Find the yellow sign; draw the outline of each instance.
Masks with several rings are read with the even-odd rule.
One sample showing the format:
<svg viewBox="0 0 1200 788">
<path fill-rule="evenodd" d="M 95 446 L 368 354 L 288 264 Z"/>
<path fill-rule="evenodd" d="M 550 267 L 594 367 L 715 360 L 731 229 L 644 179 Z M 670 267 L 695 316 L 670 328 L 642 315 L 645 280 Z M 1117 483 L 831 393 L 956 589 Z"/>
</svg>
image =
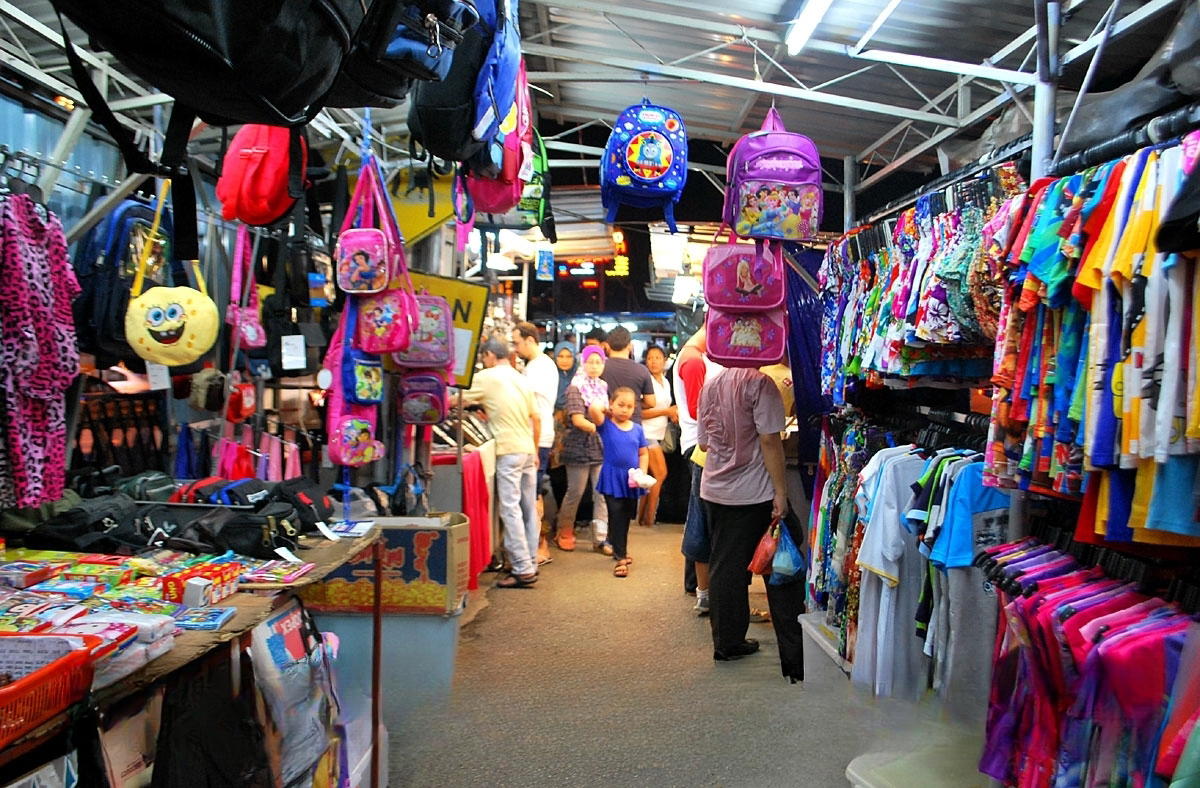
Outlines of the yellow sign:
<svg viewBox="0 0 1200 788">
<path fill-rule="evenodd" d="M 629 260 L 627 256 L 623 255 L 616 255 L 613 259 L 613 266 L 605 271 L 606 275 L 610 277 L 629 277 Z"/>
<path fill-rule="evenodd" d="M 425 188 L 408 191 L 410 174 L 406 169 L 399 175 L 397 187 L 394 191 L 389 188 L 389 193 L 397 218 L 400 230 L 407 244 L 411 245 L 423 239 L 454 218 L 452 195 L 453 175 L 435 176 L 432 187 L 434 195 L 433 204 L 434 217 L 429 216 L 430 210 L 429 190 Z"/>
<path fill-rule="evenodd" d="M 481 339 L 489 294 L 488 286 L 414 271 L 410 274 L 417 292 L 424 290 L 430 294 L 444 297 L 450 303 L 454 327 L 455 359 L 453 384 L 463 388 L 470 387 L 473 376 L 476 356 Z"/>
</svg>

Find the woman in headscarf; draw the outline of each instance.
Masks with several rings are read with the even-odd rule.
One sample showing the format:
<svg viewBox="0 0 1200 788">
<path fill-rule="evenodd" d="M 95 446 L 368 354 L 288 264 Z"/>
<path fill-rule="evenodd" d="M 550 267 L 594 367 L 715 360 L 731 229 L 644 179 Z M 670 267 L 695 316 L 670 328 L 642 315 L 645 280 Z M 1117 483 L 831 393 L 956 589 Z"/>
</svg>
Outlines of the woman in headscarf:
<svg viewBox="0 0 1200 788">
<path fill-rule="evenodd" d="M 574 522 L 579 505 L 584 493 L 590 486 L 593 490 L 593 530 L 594 549 L 603 552 L 607 546 L 607 512 L 603 496 L 594 492 L 594 488 L 603 462 L 603 453 L 596 426 L 586 416 L 587 409 L 592 403 L 608 403 L 608 385 L 601 379 L 606 359 L 604 352 L 599 346 L 587 346 L 581 354 L 582 369 L 575 374 L 565 391 L 564 408 L 567 424 L 562 443 L 561 460 L 566 465 L 568 486 L 558 514 L 556 544 L 561 550 L 570 551 L 575 549 Z"/>
<path fill-rule="evenodd" d="M 559 374 L 559 384 L 555 408 L 556 414 L 565 408 L 565 398 L 567 389 L 578 369 L 573 344 L 568 342 L 559 342 L 554 346 L 553 355 Z"/>
</svg>

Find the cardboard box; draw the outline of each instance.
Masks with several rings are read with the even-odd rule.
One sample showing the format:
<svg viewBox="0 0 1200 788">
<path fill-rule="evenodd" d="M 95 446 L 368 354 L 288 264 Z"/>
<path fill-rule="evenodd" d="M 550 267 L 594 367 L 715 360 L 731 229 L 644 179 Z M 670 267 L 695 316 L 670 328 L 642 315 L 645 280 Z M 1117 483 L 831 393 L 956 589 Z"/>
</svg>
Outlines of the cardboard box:
<svg viewBox="0 0 1200 788">
<path fill-rule="evenodd" d="M 384 614 L 416 614 L 451 615 L 461 610 L 469 579 L 470 555 L 470 525 L 466 517 L 458 512 L 419 518 L 399 517 L 375 519 L 384 531 L 385 549 L 382 596 Z M 373 607 L 373 566 L 370 547 L 330 574 L 325 580 L 302 590 L 301 595 L 305 603 L 316 612 L 371 614 Z"/>
</svg>

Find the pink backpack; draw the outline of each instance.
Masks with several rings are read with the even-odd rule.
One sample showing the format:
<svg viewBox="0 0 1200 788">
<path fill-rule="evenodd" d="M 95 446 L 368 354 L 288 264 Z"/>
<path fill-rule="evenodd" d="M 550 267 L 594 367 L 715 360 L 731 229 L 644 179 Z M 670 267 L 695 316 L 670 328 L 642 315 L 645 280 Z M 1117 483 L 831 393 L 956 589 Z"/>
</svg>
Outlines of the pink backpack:
<svg viewBox="0 0 1200 788">
<path fill-rule="evenodd" d="M 704 292 L 708 308 L 706 323 L 708 358 L 727 367 L 760 367 L 778 362 L 786 352 L 787 319 L 784 304 L 784 272 L 781 247 L 777 244 L 731 244 L 711 245 L 706 255 L 703 268 Z"/>
<path fill-rule="evenodd" d="M 246 349 L 255 349 L 264 347 L 268 341 L 259 316 L 259 298 L 254 276 L 254 253 L 249 231 L 243 223 L 238 226 L 232 269 L 229 303 L 225 317 L 225 322 L 233 327 L 238 347 Z M 248 299 L 245 306 L 240 305 L 243 298 L 244 291 L 248 291 Z"/>
<path fill-rule="evenodd" d="M 417 325 L 410 344 L 406 350 L 394 353 L 393 358 L 397 365 L 410 368 L 444 368 L 452 366 L 454 359 L 454 333 L 451 306 L 444 297 L 422 293 L 417 295 Z"/>
<path fill-rule="evenodd" d="M 533 176 L 533 135 L 532 106 L 525 65 L 522 58 L 518 71 L 515 110 L 515 128 L 504 133 L 503 146 L 503 163 L 500 171 L 495 178 L 482 177 L 474 173 L 468 175 L 467 190 L 474 203 L 474 212 L 500 215 L 515 209 L 521 199 L 525 184 Z"/>
<path fill-rule="evenodd" d="M 402 254 L 402 241 L 398 229 L 391 220 L 391 212 L 378 174 L 375 160 L 372 155 L 363 166 L 338 237 L 336 253 L 337 284 L 343 291 L 353 294 L 368 294 L 381 292 L 387 287 L 396 268 L 396 256 Z M 377 222 L 383 227 L 376 227 Z"/>
<path fill-rule="evenodd" d="M 343 312 L 342 320 L 330 341 L 329 349 L 323 365 L 332 375 L 332 382 L 327 393 L 327 437 L 331 461 L 336 464 L 353 467 L 358 467 L 383 458 L 385 454 L 385 448 L 382 442 L 376 440 L 377 410 L 375 406 L 349 403 L 344 394 L 342 361 L 350 343 L 347 328 L 351 313 L 348 309 Z"/>
<path fill-rule="evenodd" d="M 723 221 L 740 237 L 747 238 L 797 241 L 815 238 L 819 229 L 823 207 L 820 158 L 815 144 L 805 135 L 786 131 L 777 110 L 773 107 L 767 113 L 760 131 L 745 135 L 736 142 L 728 157 Z"/>
<path fill-rule="evenodd" d="M 406 424 L 421 425 L 438 424 L 445 420 L 448 414 L 448 403 L 446 373 L 438 370 L 412 370 L 404 373 L 400 380 L 400 394 L 398 405 L 401 421 Z"/>
</svg>

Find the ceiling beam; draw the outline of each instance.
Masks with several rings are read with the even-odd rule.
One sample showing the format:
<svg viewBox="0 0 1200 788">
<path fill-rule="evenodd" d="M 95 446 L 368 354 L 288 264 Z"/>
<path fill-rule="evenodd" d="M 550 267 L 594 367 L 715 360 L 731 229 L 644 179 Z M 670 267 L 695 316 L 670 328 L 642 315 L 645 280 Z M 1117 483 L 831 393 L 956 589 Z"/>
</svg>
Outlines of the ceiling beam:
<svg viewBox="0 0 1200 788">
<path fill-rule="evenodd" d="M 0 0 L 0 12 L 17 22 L 24 27 L 60 48 L 66 48 L 61 32 L 53 29 L 6 0 Z M 76 49 L 83 61 L 91 66 L 107 73 L 113 81 L 119 83 L 140 96 L 147 94 L 148 90 L 131 78 L 85 49 L 77 46 Z"/>
<path fill-rule="evenodd" d="M 953 127 L 958 125 L 957 118 L 899 106 L 780 84 L 706 71 L 594 54 L 572 49 L 535 44 L 524 47 L 525 54 L 569 61 L 600 65 L 655 75 L 690 79 L 831 106 L 842 107 L 868 113 L 885 115 Z"/>
<path fill-rule="evenodd" d="M 682 80 L 670 77 L 661 77 L 645 78 L 634 75 L 627 71 L 610 70 L 597 72 L 589 71 L 562 72 L 556 71 L 532 71 L 527 73 L 527 78 L 531 84 L 544 83 L 570 83 L 574 82 L 595 83 L 638 83 L 642 82 L 663 83 L 696 82 L 696 80 Z M 555 62 L 552 58 L 548 62 Z"/>
<path fill-rule="evenodd" d="M 688 14 L 676 14 L 652 11 L 631 5 L 625 5 L 597 0 L 526 0 L 527 3 L 569 10 L 591 12 L 596 14 L 630 18 L 649 23 L 694 29 L 717 35 L 731 36 L 740 40 L 743 36 L 776 44 L 784 43 L 782 36 L 777 32 L 712 20 L 697 16 L 695 6 L 690 3 L 685 4 Z"/>
<path fill-rule="evenodd" d="M 976 65 L 962 62 L 898 52 L 871 49 L 855 54 L 847 50 L 855 58 L 942 72 L 1017 84 L 1031 85 L 1036 83 L 1037 77 L 1036 73 L 1025 72 L 985 65 Z"/>
<path fill-rule="evenodd" d="M 1133 29 L 1162 12 L 1178 4 L 1178 0 L 1153 0 L 1130 13 L 1114 23 L 1109 38 L 1111 40 Z M 1068 51 L 1062 58 L 1063 65 L 1069 64 L 1087 55 L 1099 46 L 1100 42 L 1105 36 L 1104 32 L 1098 32 Z"/>
</svg>

